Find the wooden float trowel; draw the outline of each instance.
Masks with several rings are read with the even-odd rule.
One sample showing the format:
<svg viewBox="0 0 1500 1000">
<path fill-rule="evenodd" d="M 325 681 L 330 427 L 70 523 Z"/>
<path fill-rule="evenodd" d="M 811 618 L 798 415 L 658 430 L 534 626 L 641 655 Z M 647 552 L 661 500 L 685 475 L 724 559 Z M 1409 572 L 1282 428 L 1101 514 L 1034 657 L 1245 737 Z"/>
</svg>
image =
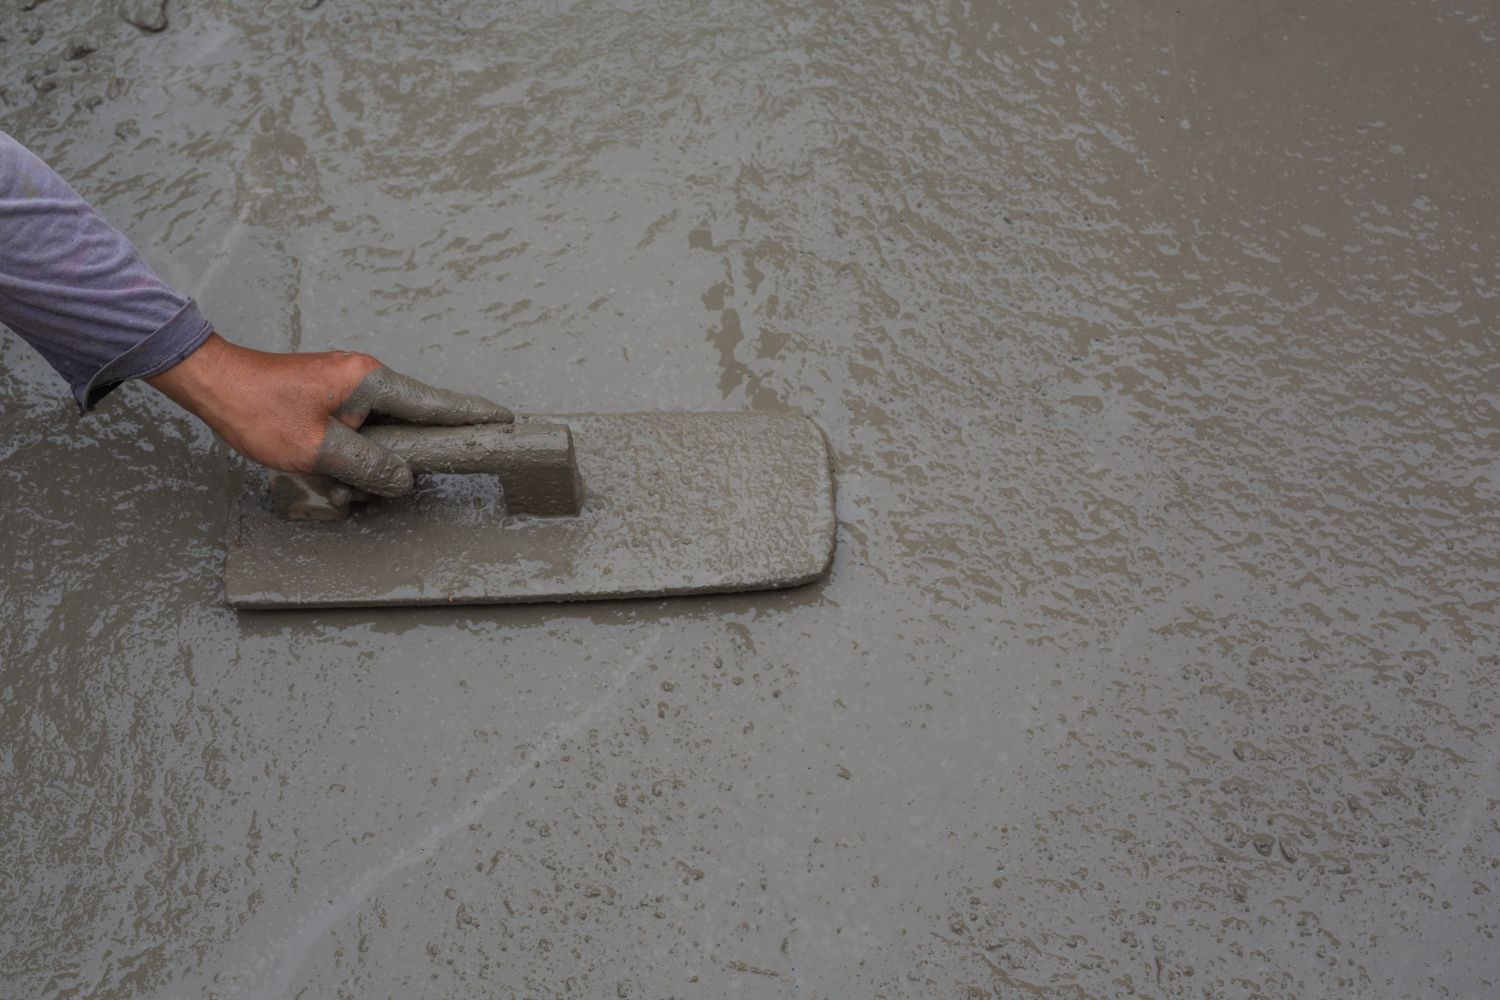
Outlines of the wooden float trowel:
<svg viewBox="0 0 1500 1000">
<path fill-rule="evenodd" d="M 327 477 L 272 473 L 238 499 L 231 515 L 225 574 L 226 601 L 237 608 L 270 608 L 568 601 L 757 590 L 800 585 L 824 576 L 832 560 L 835 524 L 833 483 L 828 445 L 820 429 L 806 417 L 734 413 L 657 413 L 524 417 L 515 424 L 439 427 L 384 424 L 361 429 L 404 458 L 418 474 L 415 491 L 405 497 L 351 502 L 348 490 Z"/>
</svg>

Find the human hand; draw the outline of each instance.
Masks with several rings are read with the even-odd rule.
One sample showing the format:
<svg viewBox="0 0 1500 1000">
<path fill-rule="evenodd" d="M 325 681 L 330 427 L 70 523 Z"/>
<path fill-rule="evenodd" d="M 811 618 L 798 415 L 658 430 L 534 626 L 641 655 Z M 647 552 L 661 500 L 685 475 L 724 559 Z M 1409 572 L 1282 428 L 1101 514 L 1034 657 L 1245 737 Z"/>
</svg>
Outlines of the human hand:
<svg viewBox="0 0 1500 1000">
<path fill-rule="evenodd" d="M 369 355 L 347 352 L 280 354 L 241 348 L 214 334 L 183 362 L 145 381 L 200 418 L 239 453 L 278 471 L 326 474 L 366 493 L 395 497 L 412 489 L 412 471 L 402 459 L 356 432 L 370 414 L 379 414 L 410 423 L 456 425 L 513 421 L 512 412 L 481 397 L 439 389 L 393 371 Z"/>
</svg>

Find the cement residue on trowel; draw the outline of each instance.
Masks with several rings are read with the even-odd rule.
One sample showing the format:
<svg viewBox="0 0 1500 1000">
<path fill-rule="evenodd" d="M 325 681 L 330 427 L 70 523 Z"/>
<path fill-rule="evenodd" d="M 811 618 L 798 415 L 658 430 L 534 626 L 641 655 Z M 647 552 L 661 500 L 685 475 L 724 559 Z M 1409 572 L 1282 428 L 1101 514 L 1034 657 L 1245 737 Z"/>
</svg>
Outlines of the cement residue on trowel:
<svg viewBox="0 0 1500 1000">
<path fill-rule="evenodd" d="M 442 508 L 457 522 L 466 518 L 475 526 L 504 516 L 504 500 L 502 488 L 496 478 L 488 476 L 434 473 L 418 478 L 413 491 L 417 502 Z"/>
<path fill-rule="evenodd" d="M 445 478 L 399 498 L 373 500 L 341 522 L 291 522 L 276 515 L 258 493 L 241 498 L 232 517 L 224 585 L 229 604 L 247 608 L 440 603 L 496 603 L 593 599 L 761 589 L 799 585 L 820 577 L 830 565 L 834 534 L 833 485 L 827 442 L 817 426 L 805 418 L 780 415 L 645 413 L 546 418 L 571 426 L 586 501 L 577 516 L 515 516 L 502 491 L 498 505 L 489 491 L 471 492 L 451 479 L 493 479 L 482 475 Z"/>
</svg>

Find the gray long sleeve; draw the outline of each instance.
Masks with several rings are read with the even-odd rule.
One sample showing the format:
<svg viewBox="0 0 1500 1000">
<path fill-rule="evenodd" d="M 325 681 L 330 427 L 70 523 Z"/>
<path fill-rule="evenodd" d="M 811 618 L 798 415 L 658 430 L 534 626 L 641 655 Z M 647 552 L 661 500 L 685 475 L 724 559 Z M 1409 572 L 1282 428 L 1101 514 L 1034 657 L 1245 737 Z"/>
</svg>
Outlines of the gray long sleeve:
<svg viewBox="0 0 1500 1000">
<path fill-rule="evenodd" d="M 193 302 L 161 281 L 131 243 L 40 159 L 4 132 L 0 131 L 0 320 L 32 345 L 69 383 L 82 413 L 123 381 L 161 373 L 191 354 L 213 331 Z"/>
</svg>

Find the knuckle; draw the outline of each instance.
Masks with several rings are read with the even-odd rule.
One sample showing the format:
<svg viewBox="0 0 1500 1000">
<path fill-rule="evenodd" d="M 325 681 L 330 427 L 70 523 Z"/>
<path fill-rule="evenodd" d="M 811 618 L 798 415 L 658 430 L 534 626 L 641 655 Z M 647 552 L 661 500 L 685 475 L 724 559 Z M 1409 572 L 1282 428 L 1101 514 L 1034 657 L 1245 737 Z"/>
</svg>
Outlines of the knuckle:
<svg viewBox="0 0 1500 1000">
<path fill-rule="evenodd" d="M 371 355 L 354 352 L 346 352 L 340 356 L 338 360 L 342 371 L 356 383 L 372 372 L 385 367 L 382 363 Z"/>
</svg>

